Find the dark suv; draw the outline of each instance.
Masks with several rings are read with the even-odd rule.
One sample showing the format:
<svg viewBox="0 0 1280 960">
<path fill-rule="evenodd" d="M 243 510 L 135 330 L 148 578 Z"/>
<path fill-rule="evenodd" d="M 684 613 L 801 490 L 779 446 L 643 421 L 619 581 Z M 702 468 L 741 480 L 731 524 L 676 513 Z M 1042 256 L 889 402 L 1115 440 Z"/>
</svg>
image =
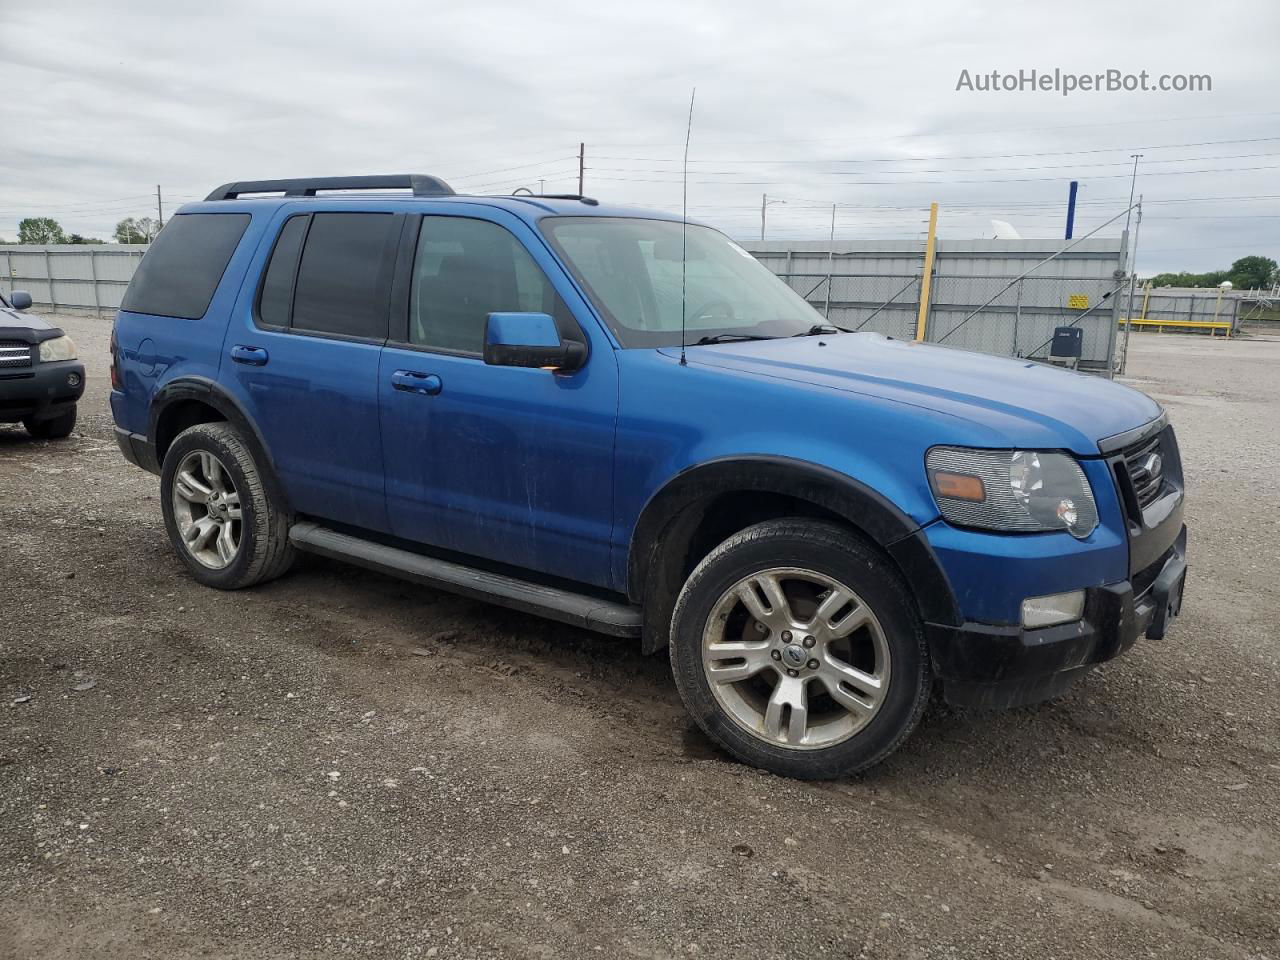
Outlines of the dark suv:
<svg viewBox="0 0 1280 960">
<path fill-rule="evenodd" d="M 302 549 L 640 642 L 647 652 L 669 648 L 676 684 L 693 717 L 714 740 L 742 759 L 788 775 L 826 778 L 868 766 L 895 750 L 917 723 L 936 680 L 952 703 L 1008 706 L 1049 698 L 1144 635 L 1160 638 L 1179 607 L 1186 568 L 1182 470 L 1172 426 L 1150 397 L 1096 377 L 833 327 L 737 244 L 712 228 L 645 211 L 604 207 L 588 197 L 460 197 L 436 177 L 416 176 L 231 183 L 179 211 L 151 246 L 128 290 L 113 333 L 111 402 L 123 455 L 161 476 L 161 505 L 172 546 L 199 582 L 229 590 L 281 575 Z"/>
<path fill-rule="evenodd" d="M 62 330 L 35 316 L 21 314 L 33 303 L 27 291 L 14 290 L 7 298 L 0 294 L 0 422 L 21 422 L 32 436 L 42 439 L 67 438 L 76 424 L 77 403 L 84 391 L 84 366 L 77 361 L 75 344 Z"/>
</svg>

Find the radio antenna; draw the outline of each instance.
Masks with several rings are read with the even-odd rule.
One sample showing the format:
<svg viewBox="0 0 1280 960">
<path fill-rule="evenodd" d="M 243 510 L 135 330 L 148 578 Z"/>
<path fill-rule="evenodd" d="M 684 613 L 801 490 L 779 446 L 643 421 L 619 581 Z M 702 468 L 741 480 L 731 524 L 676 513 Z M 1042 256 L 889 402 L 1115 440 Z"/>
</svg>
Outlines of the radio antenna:
<svg viewBox="0 0 1280 960">
<path fill-rule="evenodd" d="M 686 283 L 687 261 L 687 212 L 688 160 L 696 87 L 694 87 L 691 94 L 683 162 L 682 189 L 682 249 L 681 272 L 681 346 L 680 365 L 687 366 L 686 353 Z"/>
</svg>

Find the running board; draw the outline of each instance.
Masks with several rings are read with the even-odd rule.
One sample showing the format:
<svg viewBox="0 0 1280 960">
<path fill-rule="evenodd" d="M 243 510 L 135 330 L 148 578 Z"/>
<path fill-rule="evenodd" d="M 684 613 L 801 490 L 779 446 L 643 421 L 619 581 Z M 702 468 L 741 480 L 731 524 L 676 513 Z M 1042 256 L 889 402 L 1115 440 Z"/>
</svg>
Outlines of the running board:
<svg viewBox="0 0 1280 960">
<path fill-rule="evenodd" d="M 472 598 L 482 600 L 613 636 L 635 637 L 640 635 L 642 618 L 637 608 L 557 588 L 545 586 L 388 546 L 335 531 L 312 522 L 298 522 L 289 529 L 289 540 L 300 550 L 352 563 L 373 570 Z"/>
</svg>

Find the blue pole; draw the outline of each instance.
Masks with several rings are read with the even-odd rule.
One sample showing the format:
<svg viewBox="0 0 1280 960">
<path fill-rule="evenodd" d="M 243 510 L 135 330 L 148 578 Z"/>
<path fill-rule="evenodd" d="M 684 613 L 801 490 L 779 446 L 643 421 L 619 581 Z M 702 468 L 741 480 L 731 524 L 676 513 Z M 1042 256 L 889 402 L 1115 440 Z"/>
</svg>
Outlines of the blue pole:
<svg viewBox="0 0 1280 960">
<path fill-rule="evenodd" d="M 1078 186 L 1078 181 L 1070 181 L 1065 235 L 1065 239 L 1072 239 Z"/>
</svg>

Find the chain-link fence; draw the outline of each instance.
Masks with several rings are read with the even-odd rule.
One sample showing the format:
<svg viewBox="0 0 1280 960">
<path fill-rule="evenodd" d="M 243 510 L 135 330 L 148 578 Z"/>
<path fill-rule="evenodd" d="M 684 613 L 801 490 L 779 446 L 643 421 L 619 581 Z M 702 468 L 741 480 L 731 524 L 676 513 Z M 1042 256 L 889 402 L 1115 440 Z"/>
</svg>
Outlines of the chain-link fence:
<svg viewBox="0 0 1280 960">
<path fill-rule="evenodd" d="M 924 340 L 990 354 L 1046 360 L 1056 328 L 1078 326 L 1083 330 L 1081 368 L 1109 372 L 1115 342 L 1117 317 L 1126 283 L 1114 278 L 1025 277 L 1014 281 L 1004 276 L 934 276 Z M 915 338 L 919 311 L 920 277 L 905 275 L 837 275 L 792 274 L 779 276 L 834 324 L 852 330 L 873 331 L 904 339 Z"/>
<path fill-rule="evenodd" d="M 914 338 L 918 312 L 920 277 L 897 275 L 837 275 L 791 274 L 780 277 L 836 325 L 851 330 L 878 332 L 903 339 Z"/>
</svg>

